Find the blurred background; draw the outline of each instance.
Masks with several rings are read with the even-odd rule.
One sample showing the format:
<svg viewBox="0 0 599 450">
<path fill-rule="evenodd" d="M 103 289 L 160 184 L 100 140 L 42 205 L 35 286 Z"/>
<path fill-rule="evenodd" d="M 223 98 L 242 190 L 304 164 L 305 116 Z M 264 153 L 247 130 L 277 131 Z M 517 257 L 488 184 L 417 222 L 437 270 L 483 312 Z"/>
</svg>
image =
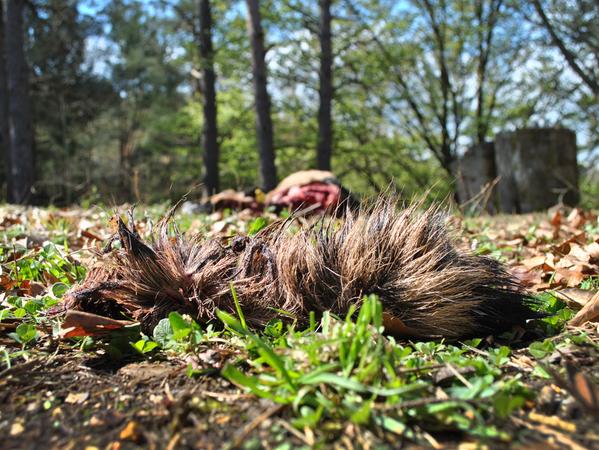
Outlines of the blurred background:
<svg viewBox="0 0 599 450">
<path fill-rule="evenodd" d="M 526 212 L 561 202 L 599 207 L 599 3 L 595 0 L 239 0 L 1 0 L 0 41 L 0 92 L 1 200 L 13 203 L 66 205 L 135 202 L 153 203 L 176 200 L 189 191 L 198 201 L 225 189 L 270 192 L 284 176 L 305 168 L 332 171 L 344 188 L 363 196 L 393 187 L 408 197 L 426 192 L 491 211 Z"/>
</svg>

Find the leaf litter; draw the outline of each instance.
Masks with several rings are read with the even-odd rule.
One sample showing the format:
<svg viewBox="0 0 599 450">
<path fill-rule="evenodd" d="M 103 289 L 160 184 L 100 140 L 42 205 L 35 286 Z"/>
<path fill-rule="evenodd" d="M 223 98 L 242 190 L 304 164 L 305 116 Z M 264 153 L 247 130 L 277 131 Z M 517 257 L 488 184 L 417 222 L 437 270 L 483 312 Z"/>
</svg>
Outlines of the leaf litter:
<svg viewBox="0 0 599 450">
<path fill-rule="evenodd" d="M 597 414 L 599 247 L 599 224 L 593 211 L 556 209 L 546 214 L 489 218 L 453 217 L 454 226 L 464 245 L 502 260 L 543 302 L 543 308 L 552 315 L 529 329 L 462 343 L 424 342 L 397 342 L 378 334 L 375 298 L 370 311 L 362 311 L 351 319 L 333 317 L 314 323 L 311 331 L 288 330 L 279 322 L 269 323 L 261 334 L 252 334 L 243 327 L 241 317 L 221 316 L 221 327 L 201 328 L 187 317 L 175 315 L 160 323 L 152 336 L 140 335 L 138 327 L 124 320 L 107 323 L 96 317 L 54 319 L 48 316 L 68 287 L 83 277 L 111 234 L 108 224 L 113 211 L 1 207 L 0 214 L 0 356 L 2 360 L 0 383 L 0 447 L 5 448 L 327 448 L 378 448 L 468 446 L 531 448 L 542 443 L 544 448 L 598 448 Z M 225 211 L 208 216 L 179 216 L 179 227 L 226 240 L 237 233 L 254 232 L 275 218 L 268 214 L 257 219 L 250 212 L 230 213 Z M 139 233 L 145 235 L 164 208 L 152 208 L 137 220 Z"/>
</svg>

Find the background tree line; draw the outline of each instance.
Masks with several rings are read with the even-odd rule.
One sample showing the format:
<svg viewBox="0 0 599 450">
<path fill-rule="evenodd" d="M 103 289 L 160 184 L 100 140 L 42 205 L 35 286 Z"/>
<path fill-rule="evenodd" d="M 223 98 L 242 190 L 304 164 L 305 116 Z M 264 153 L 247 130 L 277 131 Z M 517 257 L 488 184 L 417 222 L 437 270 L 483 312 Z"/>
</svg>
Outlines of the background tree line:
<svg viewBox="0 0 599 450">
<path fill-rule="evenodd" d="M 283 0 L 273 1 L 245 0 L 1 0 L 0 35 L 0 115 L 4 198 L 9 201 L 66 204 L 83 200 L 113 202 L 176 199 L 202 181 L 206 194 L 226 188 L 274 188 L 279 178 L 293 171 L 308 168 L 332 169 L 351 190 L 368 193 L 394 184 L 408 195 L 434 184 L 443 196 L 452 190 L 456 158 L 470 145 L 490 140 L 497 131 L 537 125 L 567 126 L 579 135 L 580 163 L 589 181 L 595 175 L 595 159 L 599 145 L 599 7 L 596 0 Z"/>
</svg>

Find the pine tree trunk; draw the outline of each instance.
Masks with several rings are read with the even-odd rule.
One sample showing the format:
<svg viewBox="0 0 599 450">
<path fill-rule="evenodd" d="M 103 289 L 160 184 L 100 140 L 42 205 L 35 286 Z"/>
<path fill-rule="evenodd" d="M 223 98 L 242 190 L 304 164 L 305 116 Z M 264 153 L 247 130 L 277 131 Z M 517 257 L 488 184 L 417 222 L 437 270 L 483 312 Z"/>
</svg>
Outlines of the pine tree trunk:
<svg viewBox="0 0 599 450">
<path fill-rule="evenodd" d="M 332 66 L 333 59 L 332 50 L 331 21 L 331 0 L 319 0 L 320 17 L 319 38 L 321 51 L 320 55 L 319 88 L 318 135 L 317 152 L 317 167 L 321 170 L 331 170 L 332 143 L 332 103 L 333 99 Z"/>
<path fill-rule="evenodd" d="M 248 32 L 252 49 L 253 79 L 255 94 L 256 124 L 259 150 L 261 183 L 263 191 L 271 191 L 277 184 L 277 179 L 273 139 L 273 130 L 270 112 L 270 98 L 267 89 L 267 72 L 265 60 L 264 35 L 262 27 L 259 0 L 247 0 L 248 16 Z"/>
<path fill-rule="evenodd" d="M 6 56 L 8 102 L 9 152 L 10 166 L 8 176 L 8 201 L 15 203 L 27 203 L 31 201 L 34 178 L 33 143 L 32 120 L 29 94 L 28 73 L 24 51 L 23 8 L 25 2 L 21 0 L 3 0 L 5 37 L 4 41 Z"/>
<path fill-rule="evenodd" d="M 212 18 L 210 0 L 200 0 L 200 52 L 202 68 L 204 125 L 202 138 L 204 147 L 204 166 L 205 170 L 204 183 L 204 190 L 207 195 L 211 195 L 219 191 L 219 151 L 217 122 L 216 77 L 214 69 L 214 54 L 212 42 Z"/>
</svg>

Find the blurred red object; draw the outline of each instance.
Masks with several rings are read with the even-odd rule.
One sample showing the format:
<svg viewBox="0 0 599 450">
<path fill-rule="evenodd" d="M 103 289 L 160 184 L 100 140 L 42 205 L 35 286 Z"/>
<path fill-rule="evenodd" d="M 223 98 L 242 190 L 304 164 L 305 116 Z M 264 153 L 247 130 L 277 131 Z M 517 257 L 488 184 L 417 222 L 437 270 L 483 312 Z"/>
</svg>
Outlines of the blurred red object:
<svg viewBox="0 0 599 450">
<path fill-rule="evenodd" d="M 313 182 L 299 186 L 295 186 L 275 192 L 269 199 L 269 204 L 279 206 L 289 207 L 293 210 L 310 206 L 317 206 L 314 210 L 325 210 L 336 207 L 341 201 L 342 194 L 340 186 L 323 182 Z"/>
</svg>

